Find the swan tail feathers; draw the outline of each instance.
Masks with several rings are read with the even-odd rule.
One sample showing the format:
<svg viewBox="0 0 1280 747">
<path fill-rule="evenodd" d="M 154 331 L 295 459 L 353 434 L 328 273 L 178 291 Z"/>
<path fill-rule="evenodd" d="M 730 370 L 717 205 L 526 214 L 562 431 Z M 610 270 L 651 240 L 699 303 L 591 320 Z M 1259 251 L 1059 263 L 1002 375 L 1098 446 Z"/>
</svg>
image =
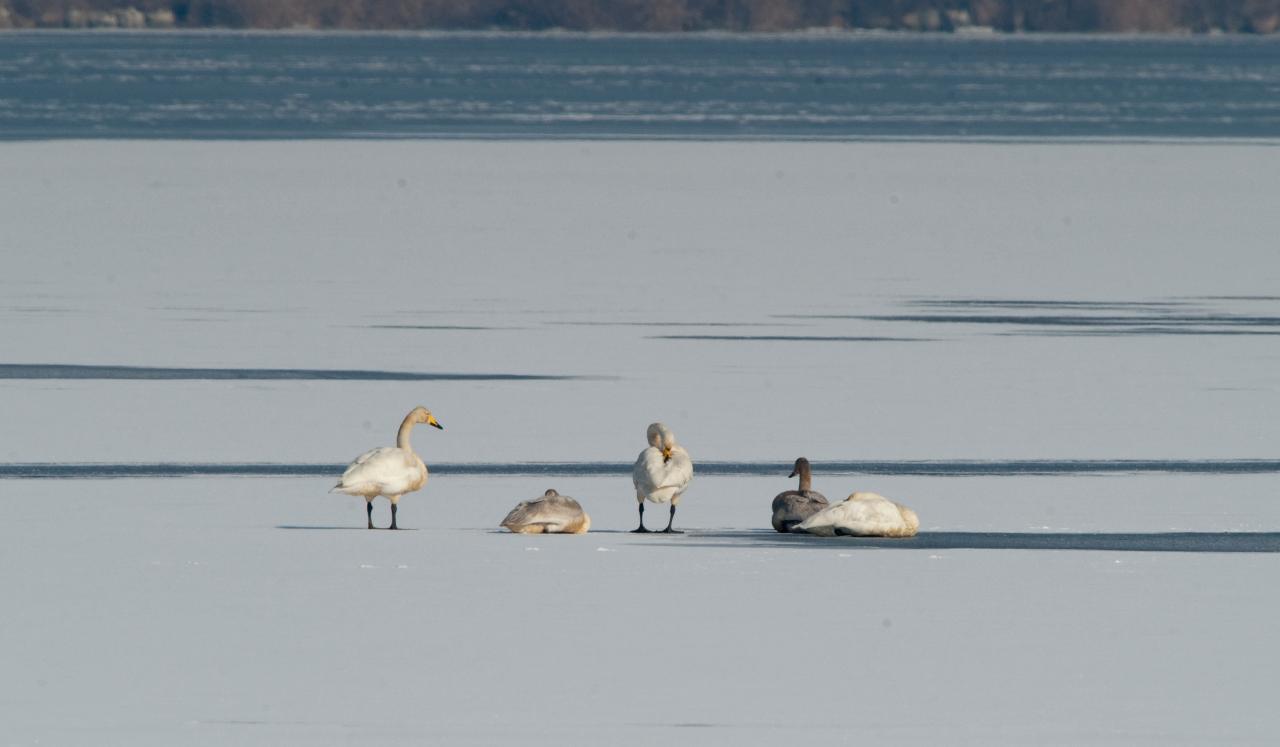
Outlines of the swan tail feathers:
<svg viewBox="0 0 1280 747">
<path fill-rule="evenodd" d="M 903 532 L 898 536 L 905 537 L 913 537 L 918 534 L 919 522 L 917 514 L 911 509 L 904 506 L 900 506 L 900 510 L 903 520 Z"/>
</svg>

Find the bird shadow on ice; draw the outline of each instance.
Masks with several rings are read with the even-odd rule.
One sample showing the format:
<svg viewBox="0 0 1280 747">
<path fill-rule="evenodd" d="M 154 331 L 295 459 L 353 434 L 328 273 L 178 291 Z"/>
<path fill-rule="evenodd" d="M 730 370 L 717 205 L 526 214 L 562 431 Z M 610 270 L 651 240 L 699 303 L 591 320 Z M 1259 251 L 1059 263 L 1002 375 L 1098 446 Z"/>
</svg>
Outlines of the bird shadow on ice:
<svg viewBox="0 0 1280 747">
<path fill-rule="evenodd" d="M 352 531 L 372 531 L 364 527 L 352 526 L 303 525 L 276 525 L 274 529 L 287 530 L 335 531 L 349 530 Z M 399 527 L 396 531 L 417 531 L 417 529 L 412 527 Z M 387 531 L 386 527 L 375 527 L 373 531 Z"/>
<path fill-rule="evenodd" d="M 970 549 L 985 550 L 1055 550 L 1208 553 L 1280 553 L 1280 532 L 1045 533 L 1035 532 L 922 532 L 915 537 L 903 539 L 843 536 L 830 538 L 799 534 L 783 534 L 762 529 L 758 530 L 692 530 L 682 538 L 659 534 L 654 543 L 693 547 L 723 548 L 897 549 L 906 550 Z"/>
<path fill-rule="evenodd" d="M 526 534 L 512 531 L 502 528 L 480 528 L 473 530 L 487 534 L 532 537 L 559 536 L 572 537 L 583 536 L 577 534 L 561 532 L 537 533 Z M 632 533 L 628 530 L 600 530 L 592 529 L 587 533 L 592 535 L 611 534 L 625 534 Z"/>
</svg>

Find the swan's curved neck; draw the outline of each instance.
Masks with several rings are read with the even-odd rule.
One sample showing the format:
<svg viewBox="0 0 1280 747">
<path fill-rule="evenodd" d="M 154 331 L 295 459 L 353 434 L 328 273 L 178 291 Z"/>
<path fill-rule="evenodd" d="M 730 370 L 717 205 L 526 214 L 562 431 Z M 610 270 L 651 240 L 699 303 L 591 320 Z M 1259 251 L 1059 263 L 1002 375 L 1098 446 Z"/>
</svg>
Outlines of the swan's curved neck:
<svg viewBox="0 0 1280 747">
<path fill-rule="evenodd" d="M 412 419 L 412 415 L 406 417 L 399 428 L 396 443 L 398 448 L 410 451 L 412 451 L 410 440 L 410 435 L 415 423 Z"/>
<path fill-rule="evenodd" d="M 799 490 L 802 492 L 811 490 L 811 474 L 810 465 L 807 463 L 801 463 L 798 470 L 799 474 Z"/>
</svg>

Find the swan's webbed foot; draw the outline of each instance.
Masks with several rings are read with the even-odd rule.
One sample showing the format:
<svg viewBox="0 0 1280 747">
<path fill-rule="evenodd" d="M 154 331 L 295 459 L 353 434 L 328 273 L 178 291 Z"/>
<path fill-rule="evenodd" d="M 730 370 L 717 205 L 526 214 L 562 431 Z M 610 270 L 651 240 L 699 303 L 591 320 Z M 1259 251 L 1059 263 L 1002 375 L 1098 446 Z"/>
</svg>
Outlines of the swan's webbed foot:
<svg viewBox="0 0 1280 747">
<path fill-rule="evenodd" d="M 672 534 L 682 534 L 685 532 L 682 530 L 675 530 L 669 526 L 665 529 L 659 533 Z"/>
<path fill-rule="evenodd" d="M 631 530 L 631 533 L 652 533 L 652 531 L 645 528 L 642 523 L 637 529 Z"/>
</svg>

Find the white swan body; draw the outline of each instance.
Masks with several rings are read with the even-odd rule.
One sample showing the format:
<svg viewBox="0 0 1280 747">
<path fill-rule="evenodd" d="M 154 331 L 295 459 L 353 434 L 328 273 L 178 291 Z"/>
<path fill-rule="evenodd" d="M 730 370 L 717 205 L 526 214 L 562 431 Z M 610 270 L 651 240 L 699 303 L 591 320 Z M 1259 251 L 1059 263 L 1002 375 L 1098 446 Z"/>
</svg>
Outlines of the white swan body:
<svg viewBox="0 0 1280 747">
<path fill-rule="evenodd" d="M 401 425 L 397 437 L 397 446 L 376 448 L 358 456 L 347 468 L 338 482 L 331 490 L 363 497 L 367 500 L 368 528 L 372 528 L 372 500 L 381 494 L 388 497 L 392 504 L 392 529 L 396 528 L 396 513 L 399 499 L 404 494 L 421 489 L 427 483 L 428 471 L 424 463 L 413 451 L 409 438 L 413 426 L 418 423 L 425 423 L 444 430 L 427 409 L 418 406 L 406 416 Z"/>
<path fill-rule="evenodd" d="M 679 533 L 671 527 L 677 505 L 693 477 L 693 463 L 687 451 L 677 444 L 673 433 L 663 423 L 652 423 L 647 430 L 648 447 L 640 453 L 633 468 L 633 483 L 639 508 L 640 524 L 636 532 L 647 532 L 643 521 L 644 505 L 645 501 L 670 504 L 670 518 L 665 533 Z"/>
<path fill-rule="evenodd" d="M 427 481 L 428 471 L 424 463 L 412 450 L 395 447 L 381 447 L 369 451 L 359 456 L 350 464 L 333 490 L 344 493 L 372 498 L 381 495 L 389 496 L 395 502 L 404 494 L 421 489 Z"/>
<path fill-rule="evenodd" d="M 844 501 L 819 511 L 793 527 L 792 533 L 808 533 L 822 536 L 907 537 L 916 536 L 919 526 L 918 518 L 914 511 L 874 493 L 855 492 Z"/>
<path fill-rule="evenodd" d="M 554 489 L 549 489 L 543 496 L 519 503 L 499 525 L 513 532 L 526 534 L 547 533 L 562 533 L 577 534 L 586 533 L 590 527 L 590 518 L 577 501 L 572 498 L 558 494 Z"/>
<path fill-rule="evenodd" d="M 693 463 L 687 451 L 675 443 L 675 437 L 666 426 L 660 423 L 649 425 L 648 433 L 650 446 L 641 452 L 633 468 L 633 479 L 638 501 L 677 504 L 691 481 L 693 474 Z"/>
</svg>

